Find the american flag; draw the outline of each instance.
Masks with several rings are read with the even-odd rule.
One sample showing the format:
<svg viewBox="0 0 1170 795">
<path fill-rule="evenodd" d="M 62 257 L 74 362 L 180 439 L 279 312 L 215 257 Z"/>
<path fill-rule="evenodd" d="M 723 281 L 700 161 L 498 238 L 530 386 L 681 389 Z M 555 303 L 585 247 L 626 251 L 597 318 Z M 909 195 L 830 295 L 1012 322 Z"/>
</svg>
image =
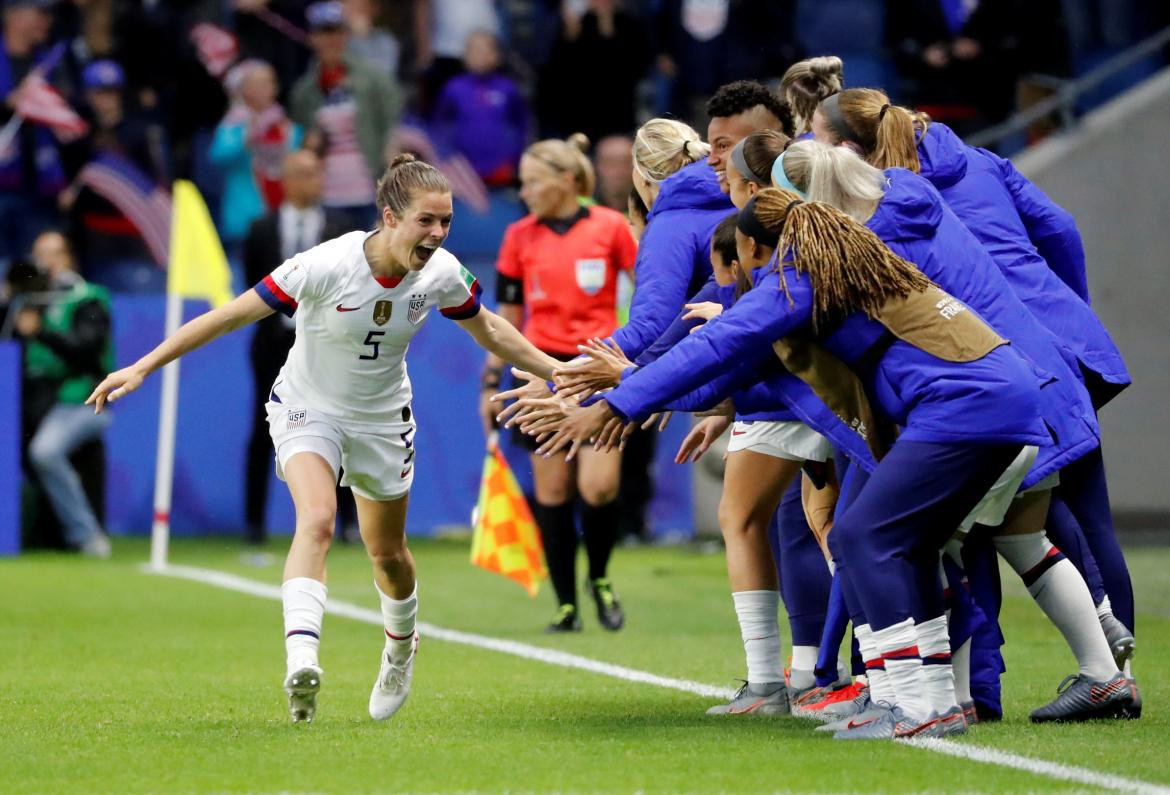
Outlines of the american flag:
<svg viewBox="0 0 1170 795">
<path fill-rule="evenodd" d="M 392 147 L 400 151 L 409 151 L 417 153 L 421 158 L 435 165 L 447 178 L 451 186 L 453 195 L 463 201 L 475 212 L 481 214 L 487 213 L 490 208 L 490 199 L 486 186 L 464 155 L 456 152 L 445 155 L 440 154 L 433 140 L 422 123 L 403 122 L 395 131 L 392 137 Z"/>
<path fill-rule="evenodd" d="M 16 92 L 15 105 L 15 113 L 28 120 L 49 126 L 63 139 L 74 139 L 87 133 L 88 125 L 70 106 L 66 101 L 44 78 L 41 70 L 33 70 L 21 83 Z"/>
<path fill-rule="evenodd" d="M 81 169 L 76 178 L 77 183 L 85 185 L 112 203 L 135 225 L 154 259 L 160 266 L 165 266 L 168 260 L 171 213 L 171 200 L 169 194 L 133 164 L 119 155 L 102 152 Z"/>
<path fill-rule="evenodd" d="M 196 25 L 191 29 L 189 36 L 196 48 L 198 57 L 210 75 L 218 79 L 222 78 L 228 69 L 237 58 L 239 53 L 238 41 L 234 34 L 214 24 L 204 22 Z"/>
</svg>

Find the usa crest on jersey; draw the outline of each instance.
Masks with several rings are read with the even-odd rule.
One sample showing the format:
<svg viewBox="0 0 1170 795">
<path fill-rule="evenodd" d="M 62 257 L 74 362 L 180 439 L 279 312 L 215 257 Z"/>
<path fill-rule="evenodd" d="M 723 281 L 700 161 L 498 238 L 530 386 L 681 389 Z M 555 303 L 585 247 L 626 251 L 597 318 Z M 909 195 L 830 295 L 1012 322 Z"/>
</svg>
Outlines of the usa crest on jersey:
<svg viewBox="0 0 1170 795">
<path fill-rule="evenodd" d="M 578 286 L 582 291 L 591 296 L 596 294 L 605 286 L 607 274 L 607 264 L 605 259 L 599 258 L 576 259 L 575 266 L 575 275 Z"/>
<path fill-rule="evenodd" d="M 412 295 L 409 300 L 407 318 L 411 324 L 418 324 L 424 317 L 426 310 L 426 293 L 419 295 Z"/>
</svg>

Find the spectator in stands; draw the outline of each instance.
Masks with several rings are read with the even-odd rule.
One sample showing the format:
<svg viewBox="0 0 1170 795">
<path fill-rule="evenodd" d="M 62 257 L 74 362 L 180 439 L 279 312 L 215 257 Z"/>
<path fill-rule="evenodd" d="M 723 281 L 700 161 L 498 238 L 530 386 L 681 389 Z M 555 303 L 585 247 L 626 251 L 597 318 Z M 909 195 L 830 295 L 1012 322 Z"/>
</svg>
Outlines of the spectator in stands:
<svg viewBox="0 0 1170 795">
<path fill-rule="evenodd" d="M 276 71 L 279 84 L 287 89 L 305 72 L 311 55 L 302 42 L 289 35 L 286 26 L 302 30 L 306 28 L 306 9 L 310 4 L 308 0 L 233 0 L 234 11 L 231 27 L 238 39 L 241 58 L 255 58 L 271 64 Z"/>
<path fill-rule="evenodd" d="M 517 85 L 511 78 L 499 72 L 500 54 L 495 36 L 487 31 L 477 31 L 468 37 L 464 61 L 466 73 L 453 78 L 443 87 L 436 106 L 434 120 L 437 139 L 442 145 L 465 155 L 479 176 L 490 186 L 505 186 L 515 182 L 517 169 L 526 141 L 528 121 L 528 109 Z"/>
<path fill-rule="evenodd" d="M 419 110 L 425 116 L 429 116 L 447 81 L 461 72 L 468 39 L 475 31 L 487 31 L 499 38 L 502 32 L 499 15 L 492 0 L 414 0 L 415 56 L 415 68 L 420 80 Z"/>
<path fill-rule="evenodd" d="M 15 135 L 0 149 L 0 263 L 26 253 L 35 233 L 56 219 L 56 198 L 67 182 L 56 139 L 49 128 L 30 121 L 16 122 Z M 0 129 L 12 130 L 14 92 L 36 65 L 48 68 L 42 47 L 49 34 L 51 20 L 48 0 L 5 0 L 3 8 L 3 50 L 0 57 Z"/>
<path fill-rule="evenodd" d="M 751 0 L 660 0 L 655 18 L 658 71 L 672 82 L 668 106 L 663 109 L 693 124 L 701 118 L 702 104 L 719 85 L 731 79 L 763 79 L 777 75 L 794 59 L 794 49 L 789 38 L 791 5 L 787 0 L 769 0 L 763 3 Z"/>
<path fill-rule="evenodd" d="M 85 494 L 79 476 L 68 458 L 79 446 L 100 436 L 110 418 L 96 414 L 83 403 L 103 374 L 113 367 L 109 298 L 104 289 L 87 283 L 79 274 L 65 238 L 56 231 L 43 232 L 33 250 L 40 250 L 47 261 L 37 264 L 45 269 L 51 284 L 61 289 L 49 304 L 23 307 L 17 314 L 14 328 L 25 344 L 25 383 L 24 410 L 40 417 L 28 450 L 29 460 L 62 527 L 67 545 L 87 555 L 104 558 L 110 555 L 110 545 Z"/>
<path fill-rule="evenodd" d="M 81 74 L 85 105 L 81 110 L 90 122 L 90 131 L 85 137 L 65 147 L 65 155 L 72 171 L 76 171 L 95 158 L 105 154 L 119 158 L 140 174 L 144 183 L 165 184 L 169 182 L 164 130 L 141 115 L 126 111 L 124 94 L 125 76 L 120 64 L 104 58 L 88 64 Z M 158 273 L 138 227 L 117 206 L 88 187 L 72 185 L 62 192 L 59 201 L 60 208 L 67 212 L 87 273 L 93 281 L 130 288 Z"/>
<path fill-rule="evenodd" d="M 626 211 L 628 198 L 633 187 L 632 175 L 633 171 L 632 156 L 633 139 L 625 135 L 612 135 L 600 140 L 595 147 L 594 160 L 595 171 L 597 175 L 597 187 L 595 197 L 598 204 L 620 211 Z"/>
<path fill-rule="evenodd" d="M 335 213 L 322 207 L 324 176 L 321 160 L 311 151 L 299 150 L 284 155 L 281 167 L 283 201 L 278 208 L 252 222 L 244 244 L 244 265 L 247 285 L 257 284 L 285 260 L 320 243 L 352 230 L 345 215 Z M 255 408 L 246 462 L 245 512 L 248 543 L 258 545 L 266 540 L 265 512 L 272 461 L 271 445 L 265 411 L 265 398 L 252 401 Z M 295 324 L 281 313 L 273 313 L 257 323 L 251 346 L 251 362 L 257 394 L 266 396 L 274 383 L 295 337 Z"/>
<path fill-rule="evenodd" d="M 623 10 L 616 0 L 588 0 L 583 15 L 575 10 L 576 3 L 564 1 L 561 30 L 549 59 L 539 77 L 537 107 L 542 133 L 545 137 L 562 137 L 580 130 L 593 142 L 612 134 L 630 135 L 636 128 L 636 98 L 637 86 L 649 65 L 650 51 L 647 45 L 647 31 L 639 19 Z"/>
<path fill-rule="evenodd" d="M 343 9 L 350 36 L 348 48 L 350 53 L 356 57 L 364 60 L 382 74 L 394 77 L 398 74 L 401 48 L 397 39 L 392 33 L 375 25 L 378 9 L 373 0 L 342 0 Z"/>
<path fill-rule="evenodd" d="M 402 105 L 401 89 L 392 77 L 378 72 L 365 62 L 347 53 L 348 33 L 340 3 L 331 0 L 310 5 L 305 15 L 310 28 L 310 43 L 315 56 L 307 71 L 293 87 L 290 102 L 290 116 L 307 130 L 305 144 L 319 153 L 324 161 L 325 177 L 323 202 L 326 206 L 349 214 L 352 228 L 370 227 L 378 215 L 375 206 L 375 180 L 384 168 L 383 152 L 389 134 L 399 119 Z"/>
<path fill-rule="evenodd" d="M 220 236 L 233 260 L 238 260 L 238 251 L 253 221 L 280 206 L 283 199 L 282 162 L 288 152 L 299 147 L 303 129 L 289 120 L 277 99 L 279 89 L 275 70 L 265 62 L 250 58 L 233 67 L 227 74 L 225 85 L 232 97 L 232 105 L 215 132 L 208 157 L 223 172 L 224 186 L 220 208 Z"/>
<path fill-rule="evenodd" d="M 1053 24 L 1062 18 L 1059 0 L 1035 0 L 1029 4 L 1005 0 L 982 0 L 973 3 L 954 0 L 906 0 L 888 4 L 889 27 L 897 67 L 911 88 L 910 103 L 963 134 L 1010 114 L 1013 100 L 1019 34 L 1029 18 L 1044 18 L 1045 37 L 1033 37 L 1029 42 L 1045 50 L 1066 39 Z M 1053 57 L 1049 72 L 1059 70 L 1060 56 Z M 1027 7 L 1039 7 L 1035 13 Z"/>
</svg>

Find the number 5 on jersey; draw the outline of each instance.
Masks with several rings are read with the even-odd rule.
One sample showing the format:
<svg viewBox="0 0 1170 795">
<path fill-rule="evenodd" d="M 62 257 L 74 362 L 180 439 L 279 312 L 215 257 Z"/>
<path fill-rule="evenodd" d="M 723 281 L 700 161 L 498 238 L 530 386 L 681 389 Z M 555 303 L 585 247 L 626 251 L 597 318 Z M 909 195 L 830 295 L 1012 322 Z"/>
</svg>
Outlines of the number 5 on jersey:
<svg viewBox="0 0 1170 795">
<path fill-rule="evenodd" d="M 372 354 L 365 354 L 359 355 L 359 360 L 376 360 L 379 356 L 380 337 L 384 336 L 386 332 L 380 331 L 370 330 L 363 344 L 372 347 Z"/>
</svg>

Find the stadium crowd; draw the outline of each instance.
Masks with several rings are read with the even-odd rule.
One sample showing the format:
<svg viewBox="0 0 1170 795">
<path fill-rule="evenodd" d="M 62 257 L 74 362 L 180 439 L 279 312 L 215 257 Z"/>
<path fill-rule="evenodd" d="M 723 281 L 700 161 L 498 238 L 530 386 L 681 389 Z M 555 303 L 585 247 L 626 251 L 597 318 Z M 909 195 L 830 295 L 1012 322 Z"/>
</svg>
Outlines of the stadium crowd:
<svg viewBox="0 0 1170 795">
<path fill-rule="evenodd" d="M 8 290 L 38 297 L 4 320 L 26 343 L 26 376 L 43 379 L 28 457 L 72 546 L 100 557 L 109 549 L 68 454 L 101 434 L 103 416 L 80 404 L 120 398 L 161 365 L 225 332 L 259 320 L 254 346 L 266 417 L 299 517 L 283 590 L 292 718 L 311 721 L 323 672 L 317 662 L 338 476 L 354 490 L 388 635 L 369 709 L 376 720 L 391 717 L 408 695 L 417 651 L 415 573 L 403 532 L 415 443 L 404 347 L 430 307 L 459 323 L 489 354 L 483 377 L 485 426 L 501 419 L 532 439 L 537 516 L 559 605 L 551 632 L 577 631 L 575 495 L 600 624 L 615 631 L 625 622 L 606 568 L 613 549 L 621 448 L 636 444 L 649 420 L 672 410 L 700 415 L 677 457 L 696 461 L 724 432 L 731 435 L 719 518 L 748 671 L 743 688 L 713 714 L 794 714 L 819 720 L 840 739 L 949 736 L 1001 715 L 998 553 L 1020 577 L 1080 664 L 1033 721 L 1139 718 L 1142 704 L 1129 662 L 1136 644 L 1132 587 L 1111 519 L 1096 413 L 1131 382 L 1119 353 L 1090 307 L 1084 254 L 1074 220 L 999 156 L 964 144 L 955 132 L 1003 116 L 1026 92 L 1020 79 L 1037 67 L 1069 72 L 1076 50 L 1044 26 L 1096 7 L 1096 3 L 930 2 L 901 3 L 589 2 L 538 3 L 438 0 L 402 4 L 238 0 L 224 19 L 217 3 L 4 2 L 3 228 Z M 139 362 L 111 376 L 107 289 L 149 291 L 162 283 L 150 231 L 121 198 L 129 190 L 144 203 L 175 175 L 205 181 L 244 294 L 189 325 Z M 507 229 L 497 266 L 498 315 L 480 306 L 478 281 L 440 246 L 450 229 L 452 188 L 473 197 L 476 183 L 519 194 L 530 214 Z M 311 313 L 351 312 L 409 279 L 422 286 L 394 313 L 391 299 L 376 300 L 372 322 L 395 336 L 366 329 L 363 356 L 394 381 L 376 411 L 343 388 L 356 377 L 326 356 L 344 329 Z M 852 43 L 837 56 L 804 57 L 836 18 L 813 7 L 851 14 Z M 27 89 L 47 81 L 65 98 L 50 125 L 45 109 L 29 111 Z M 619 271 L 636 278 L 628 322 L 619 326 L 614 308 Z M 791 662 L 785 671 L 777 616 L 782 601 L 790 622 Z M 522 365 L 521 386 L 499 394 L 504 363 Z M 263 472 L 263 432 L 253 438 L 250 471 Z M 1158 9 L 1124 3 L 1136 25 Z M 292 349 L 279 376 L 260 367 Z M 853 659 L 837 659 L 850 624 Z M 441 171 L 401 151 L 433 155 Z M 353 268 L 375 276 L 355 287 Z M 595 163 L 580 149 L 595 140 Z"/>
</svg>

